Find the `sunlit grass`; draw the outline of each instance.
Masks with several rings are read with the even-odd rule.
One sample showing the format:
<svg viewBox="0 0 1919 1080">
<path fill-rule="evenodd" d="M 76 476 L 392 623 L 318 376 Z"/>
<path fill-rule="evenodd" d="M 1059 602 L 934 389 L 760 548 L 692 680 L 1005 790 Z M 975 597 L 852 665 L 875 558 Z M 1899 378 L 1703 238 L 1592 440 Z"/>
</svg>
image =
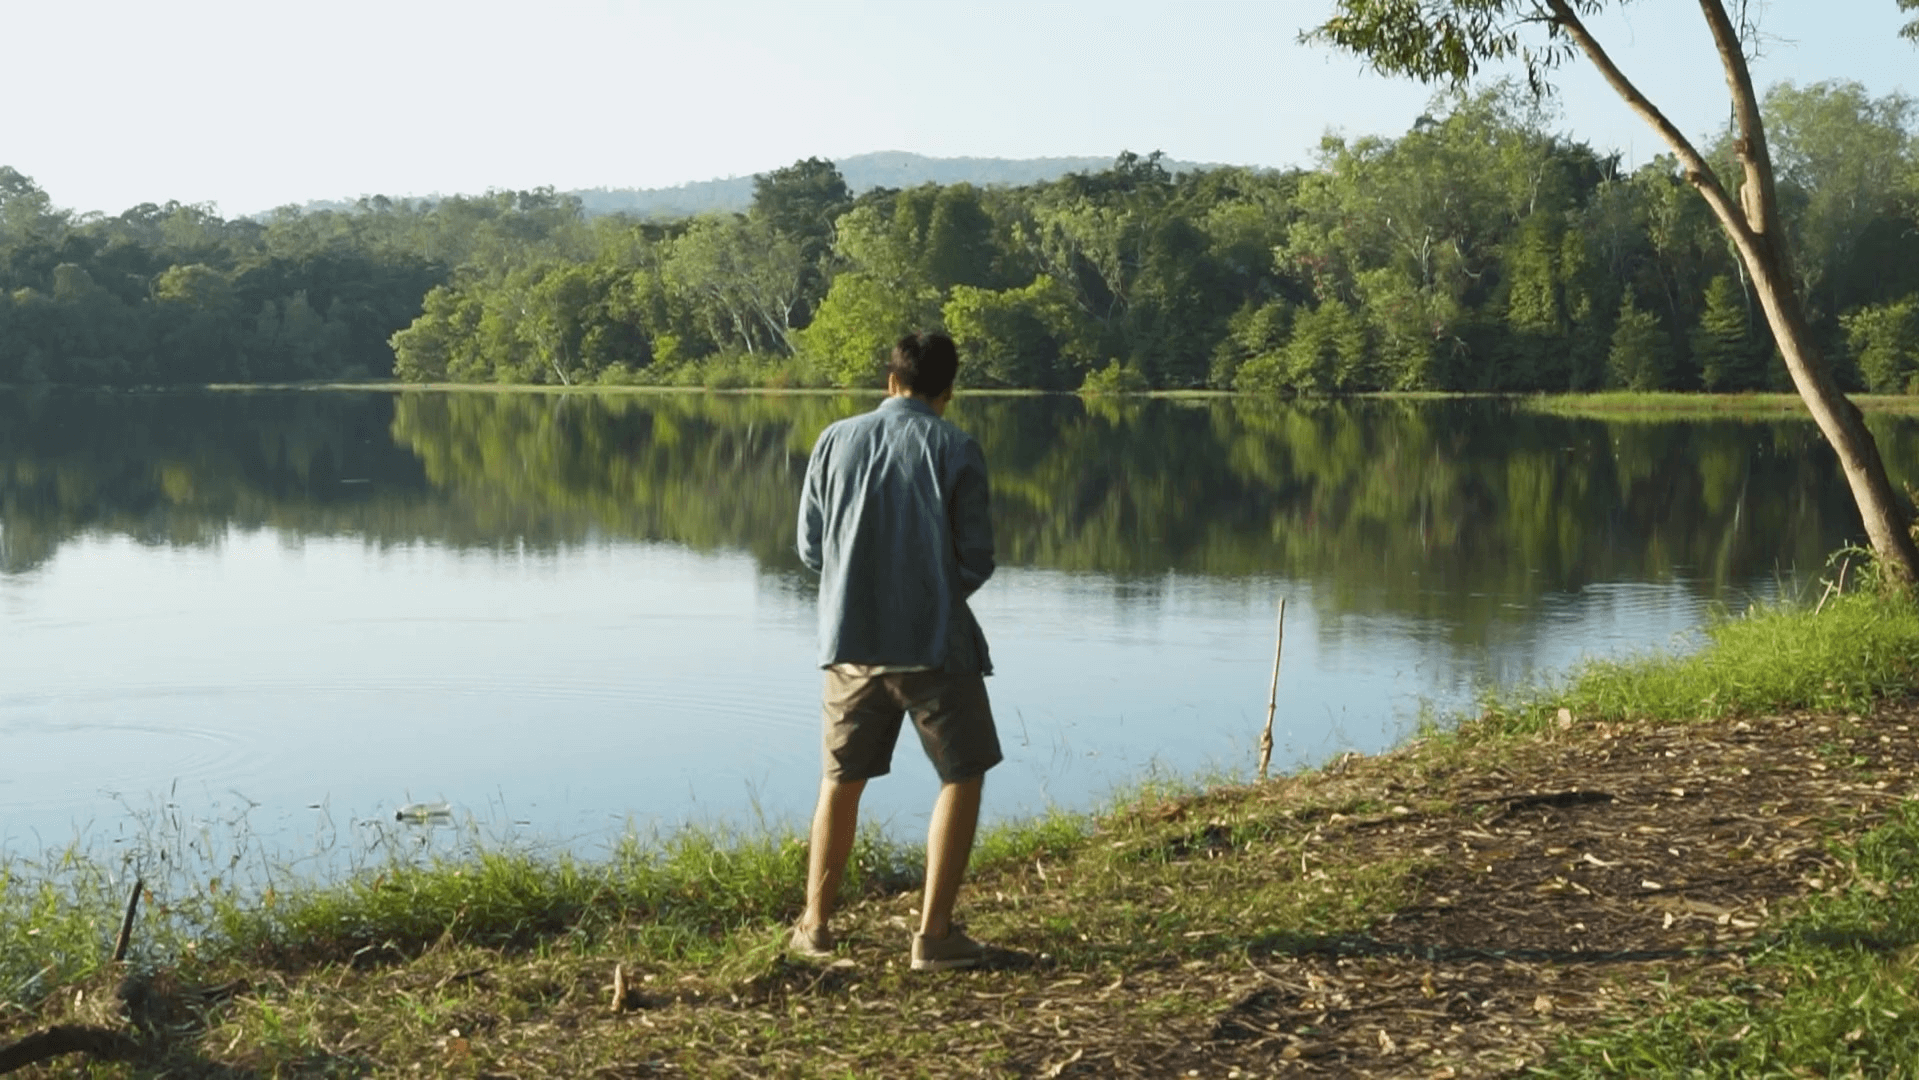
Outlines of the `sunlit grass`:
<svg viewBox="0 0 1919 1080">
<path fill-rule="evenodd" d="M 970 865 L 973 873 L 988 872 L 1051 855 L 1057 857 L 1068 855 L 1082 846 L 1091 834 L 1094 822 L 1090 815 L 1055 810 L 1039 817 L 1007 823 L 982 830 L 976 841 Z"/>
<path fill-rule="evenodd" d="M 0 1005 L 31 1003 L 60 987 L 89 978 L 106 964 L 117 933 L 128 886 L 119 884 L 101 867 L 70 849 L 39 860 L 10 858 L 0 861 Z"/>
<path fill-rule="evenodd" d="M 1817 615 L 1794 603 L 1757 606 L 1738 616 L 1720 619 L 1704 629 L 1702 648 L 1685 655 L 1654 653 L 1631 659 L 1590 661 L 1559 682 L 1497 692 L 1486 702 L 1480 718 L 1483 727 L 1509 733 L 1536 731 L 1553 721 L 1562 707 L 1578 720 L 1699 719 L 1791 709 L 1859 711 L 1886 697 L 1909 693 L 1919 684 L 1919 605 L 1864 590 L 1833 598 Z"/>
<path fill-rule="evenodd" d="M 311 884 L 267 898 L 227 899 L 206 905 L 209 937 L 223 953 L 284 967 L 367 958 L 380 961 L 408 958 L 436 945 L 455 944 L 510 951 L 587 947 L 610 936 L 641 944 L 659 959 L 706 955 L 733 930 L 789 920 L 800 909 L 804 894 L 805 848 L 797 835 L 783 832 L 685 828 L 652 841 L 626 836 L 605 860 L 585 860 L 570 854 L 503 849 L 413 863 L 397 861 L 330 884 Z M 861 834 L 850 862 L 846 888 L 856 896 L 918 883 L 919 852 L 872 833 Z"/>
<path fill-rule="evenodd" d="M 1528 410 L 1562 416 L 1620 421 L 1710 417 L 1753 418 L 1810 417 L 1803 400 L 1794 393 L 1705 394 L 1699 393 L 1613 391 L 1609 392 L 1530 395 L 1516 399 Z M 1919 413 L 1919 396 L 1851 394 L 1849 399 L 1866 413 L 1908 414 Z"/>
<path fill-rule="evenodd" d="M 408 849 L 386 844 L 384 859 L 335 860 L 358 868 L 304 879 L 282 868 L 236 883 L 226 856 L 195 860 L 192 846 L 146 837 L 145 850 L 175 853 L 168 861 L 154 861 L 135 940 L 141 963 L 232 962 L 290 970 L 337 963 L 393 963 L 450 945 L 516 952 L 593 949 L 611 940 L 658 960 L 693 961 L 734 949 L 739 931 L 784 925 L 799 913 L 804 897 L 806 845 L 793 830 L 686 827 L 658 836 L 626 835 L 604 857 L 591 859 L 466 834 L 451 853 L 392 854 Z M 27 1006 L 62 985 L 83 981 L 104 968 L 135 871 L 127 859 L 109 863 L 77 845 L 38 859 L 12 858 L 0 865 L 0 1003 Z M 1091 816 L 1059 812 L 981 830 L 974 865 L 985 869 L 1068 855 L 1085 841 Z M 914 892 L 922 881 L 924 850 L 869 829 L 858 836 L 843 886 L 847 899 Z"/>
</svg>

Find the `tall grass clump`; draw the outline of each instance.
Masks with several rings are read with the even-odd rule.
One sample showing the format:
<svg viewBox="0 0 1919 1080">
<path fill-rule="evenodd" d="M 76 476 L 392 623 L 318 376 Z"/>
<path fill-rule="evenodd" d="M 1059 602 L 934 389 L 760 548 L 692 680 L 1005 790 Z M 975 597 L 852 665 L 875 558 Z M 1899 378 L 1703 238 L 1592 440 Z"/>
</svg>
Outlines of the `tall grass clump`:
<svg viewBox="0 0 1919 1080">
<path fill-rule="evenodd" d="M 71 849 L 41 862 L 0 858 L 0 1008 L 10 1005 L 29 1007 L 57 987 L 88 978 L 107 962 L 120 924 L 120 909 L 130 883 L 122 884 L 99 866 Z"/>
<path fill-rule="evenodd" d="M 1520 407 L 1535 412 L 1571 418 L 1593 418 L 1610 422 L 1631 421 L 1664 422 L 1687 418 L 1762 419 L 1796 418 L 1810 420 L 1804 401 L 1793 393 L 1726 393 L 1609 391 L 1590 393 L 1538 394 L 1520 398 Z M 1919 404 L 1912 395 L 1851 394 L 1848 398 L 1867 414 L 1911 414 Z"/>
<path fill-rule="evenodd" d="M 350 870 L 322 870 L 302 875 L 260 853 L 260 865 L 247 872 L 222 844 L 184 846 L 155 830 L 173 827 L 148 820 L 139 850 L 106 857 L 77 844 L 34 859 L 0 855 L 0 1006 L 31 1008 L 50 993 L 95 975 L 109 960 L 133 880 L 144 866 L 146 887 L 134 927 L 132 959 L 137 966 L 229 962 L 295 970 L 328 963 L 400 963 L 442 944 L 544 954 L 557 950 L 583 953 L 612 942 L 664 960 L 695 959 L 725 953 L 733 934 L 792 919 L 803 905 L 806 853 L 804 842 L 791 832 L 685 826 L 663 835 L 626 834 L 599 858 L 542 850 L 481 836 L 473 824 L 410 845 L 382 836 L 379 862 L 353 857 Z M 875 831 L 860 834 L 843 885 L 849 895 L 864 896 L 919 887 L 924 853 Z"/>
<path fill-rule="evenodd" d="M 140 962 L 227 961 L 292 970 L 330 963 L 399 963 L 443 944 L 533 953 L 586 952 L 612 942 L 663 960 L 701 960 L 726 953 L 734 934 L 790 921 L 803 907 L 807 847 L 792 832 L 685 826 L 661 835 L 626 834 L 600 858 L 537 850 L 479 836 L 470 824 L 439 850 L 384 841 L 380 862 L 354 861 L 352 871 L 307 875 L 267 864 L 244 876 L 233 859 L 154 859 L 134 938 Z M 88 978 L 107 964 L 135 868 L 130 862 L 103 859 L 76 846 L 40 859 L 0 861 L 0 1002 L 28 1007 L 55 989 Z M 1066 853 L 1082 844 L 1092 822 L 1079 815 L 1059 813 L 982 831 L 975 866 L 1002 865 Z M 857 838 L 843 887 L 849 898 L 916 890 L 922 881 L 924 850 L 869 829 Z M 149 823 L 143 851 L 180 848 Z"/>
<path fill-rule="evenodd" d="M 1041 817 L 999 825 L 981 832 L 976 841 L 970 862 L 969 876 L 1027 863 L 1041 856 L 1063 857 L 1078 850 L 1091 834 L 1094 824 L 1093 817 L 1055 809 Z"/>
<path fill-rule="evenodd" d="M 1697 996 L 1681 985 L 1665 988 L 1666 1001 L 1642 1017 L 1593 1036 L 1566 1040 L 1551 1062 L 1530 1074 L 1564 1078 L 1675 1076 L 1710 1078 L 1810 1076 L 1912 1077 L 1919 1074 L 1919 887 L 1919 809 L 1907 802 L 1886 823 L 1835 854 L 1853 880 L 1816 897 L 1749 961 L 1746 980 L 1715 996 Z"/>
<path fill-rule="evenodd" d="M 1607 720 L 1641 719 L 1678 720 L 1799 709 L 1860 711 L 1919 686 L 1919 604 L 1872 588 L 1837 596 L 1820 611 L 1789 603 L 1757 606 L 1742 614 L 1721 619 L 1704 630 L 1704 646 L 1685 656 L 1658 654 L 1617 661 L 1591 660 L 1562 682 L 1517 691 L 1488 700 L 1482 717 L 1498 729 L 1518 732 L 1539 729 L 1563 707 L 1580 719 Z"/>
<path fill-rule="evenodd" d="M 570 855 L 481 848 L 466 854 L 366 869 L 338 882 L 300 884 L 288 895 L 227 899 L 208 905 L 208 930 L 215 947 L 238 956 L 288 966 L 361 958 L 399 960 L 444 942 L 510 950 L 586 948 L 617 935 L 661 957 L 686 957 L 717 947 L 731 930 L 790 919 L 803 905 L 806 851 L 798 836 L 773 832 L 749 833 L 685 827 L 663 838 L 624 837 L 604 860 L 586 860 Z M 919 853 L 872 834 L 861 835 L 849 867 L 846 888 L 859 894 L 917 883 Z"/>
</svg>

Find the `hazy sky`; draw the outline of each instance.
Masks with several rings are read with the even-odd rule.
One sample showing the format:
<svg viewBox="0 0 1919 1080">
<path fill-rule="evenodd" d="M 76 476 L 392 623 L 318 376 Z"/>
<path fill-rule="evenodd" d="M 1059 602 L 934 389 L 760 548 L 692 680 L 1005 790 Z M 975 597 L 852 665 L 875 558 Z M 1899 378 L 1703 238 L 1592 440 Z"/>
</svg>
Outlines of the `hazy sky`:
<svg viewBox="0 0 1919 1080">
<path fill-rule="evenodd" d="M 0 161 L 31 175 L 63 207 L 114 213 L 142 201 L 212 202 L 230 216 L 313 199 L 483 191 L 489 188 L 653 187 L 767 170 L 803 158 L 899 149 L 937 156 L 1055 156 L 1162 150 L 1175 159 L 1266 165 L 1305 164 L 1323 132 L 1400 134 L 1421 111 L 1427 89 L 1363 72 L 1354 61 L 1295 43 L 1297 31 L 1326 17 L 1331 0 L 918 2 L 522 0 L 338 0 L 328 4 L 209 0 L 4 0 L 9 105 L 0 112 Z M 1767 53 L 1755 67 L 1761 82 L 1852 78 L 1876 95 L 1915 88 L 1919 51 L 1895 37 L 1901 20 L 1893 0 L 1774 0 L 1766 7 Z M 1622 65 L 1690 135 L 1714 131 L 1726 118 L 1725 92 L 1696 5 L 1686 0 L 1641 0 L 1595 26 Z M 1655 153 L 1654 137 L 1582 66 L 1562 77 L 1562 129 L 1640 162 Z"/>
</svg>

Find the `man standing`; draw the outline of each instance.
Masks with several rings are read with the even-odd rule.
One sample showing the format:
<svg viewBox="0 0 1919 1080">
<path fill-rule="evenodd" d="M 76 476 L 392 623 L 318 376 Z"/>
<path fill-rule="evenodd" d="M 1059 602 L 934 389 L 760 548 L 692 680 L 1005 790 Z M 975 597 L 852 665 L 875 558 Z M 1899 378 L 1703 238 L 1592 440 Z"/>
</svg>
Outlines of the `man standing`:
<svg viewBox="0 0 1919 1080">
<path fill-rule="evenodd" d="M 871 413 L 834 423 L 821 434 L 809 461 L 799 513 L 799 555 L 819 575 L 820 662 L 824 670 L 824 778 L 811 832 L 806 909 L 790 937 L 793 951 L 816 956 L 833 951 L 830 919 L 856 832 L 858 804 L 867 780 L 887 773 L 903 716 L 910 716 L 942 784 L 931 817 L 920 928 L 911 941 L 911 968 L 924 971 L 974 966 L 984 949 L 951 925 L 955 898 L 973 843 L 984 773 L 1002 759 L 983 678 L 992 671 L 985 640 L 966 601 L 995 570 L 986 465 L 977 441 L 941 418 L 952 398 L 959 357 L 950 337 L 930 333 L 900 338 L 889 363 L 888 398 Z"/>
</svg>

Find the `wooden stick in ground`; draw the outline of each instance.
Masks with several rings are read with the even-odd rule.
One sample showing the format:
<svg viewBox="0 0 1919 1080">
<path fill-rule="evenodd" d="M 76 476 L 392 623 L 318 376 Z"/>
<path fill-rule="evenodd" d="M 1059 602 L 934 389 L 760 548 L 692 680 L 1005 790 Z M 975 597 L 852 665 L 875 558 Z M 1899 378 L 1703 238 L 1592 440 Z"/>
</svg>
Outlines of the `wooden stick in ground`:
<svg viewBox="0 0 1919 1080">
<path fill-rule="evenodd" d="M 1259 746 L 1258 777 L 1263 782 L 1267 777 L 1273 743 L 1273 727 L 1276 709 L 1277 692 L 1284 627 L 1285 599 L 1282 595 L 1278 605 L 1278 628 L 1268 710 Z"/>
<path fill-rule="evenodd" d="M 129 895 L 123 920 L 112 955 L 112 962 L 118 963 L 123 961 L 129 948 L 132 929 L 136 916 L 139 899 L 143 889 L 143 881 L 136 878 Z"/>
</svg>

